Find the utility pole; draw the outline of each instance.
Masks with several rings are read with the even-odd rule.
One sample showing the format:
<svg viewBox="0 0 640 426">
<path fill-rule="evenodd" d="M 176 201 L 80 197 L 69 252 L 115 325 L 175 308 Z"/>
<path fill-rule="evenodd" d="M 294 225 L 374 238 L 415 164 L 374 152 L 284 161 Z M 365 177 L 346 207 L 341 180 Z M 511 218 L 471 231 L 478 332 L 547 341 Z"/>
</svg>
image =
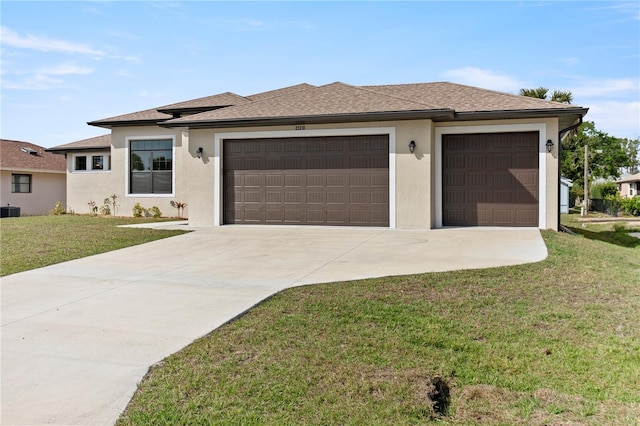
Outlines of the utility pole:
<svg viewBox="0 0 640 426">
<path fill-rule="evenodd" d="M 584 196 L 583 205 L 582 216 L 587 216 L 588 214 L 589 204 L 588 200 L 589 194 L 588 190 L 589 186 L 588 177 L 588 145 L 585 144 L 584 167 Z"/>
</svg>

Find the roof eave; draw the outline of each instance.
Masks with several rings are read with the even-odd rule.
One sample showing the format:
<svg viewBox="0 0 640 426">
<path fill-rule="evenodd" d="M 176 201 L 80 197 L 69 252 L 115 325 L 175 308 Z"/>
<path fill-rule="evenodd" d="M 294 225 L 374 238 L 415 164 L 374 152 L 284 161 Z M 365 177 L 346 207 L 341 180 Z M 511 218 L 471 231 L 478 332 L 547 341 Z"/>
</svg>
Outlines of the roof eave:
<svg viewBox="0 0 640 426">
<path fill-rule="evenodd" d="M 427 119 L 438 121 L 450 120 L 454 118 L 454 111 L 450 109 L 434 110 L 395 111 L 340 114 L 287 116 L 209 120 L 198 120 L 173 122 L 171 120 L 158 124 L 163 127 L 215 128 L 242 127 L 252 127 L 266 125 L 289 125 L 312 124 L 338 123 L 376 121 Z"/>
<path fill-rule="evenodd" d="M 509 110 L 487 111 L 456 112 L 454 120 L 463 121 L 491 119 L 503 119 L 526 118 L 542 118 L 566 116 L 583 116 L 588 112 L 588 108 L 577 107 L 573 108 L 557 108 L 526 110 Z"/>
<path fill-rule="evenodd" d="M 68 152 L 77 152 L 100 151 L 110 151 L 111 147 L 110 145 L 108 146 L 82 147 L 59 147 L 61 148 L 54 147 L 45 149 L 45 152 L 50 152 L 54 154 L 65 154 Z"/>
<path fill-rule="evenodd" d="M 113 127 L 143 126 L 154 125 L 159 125 L 163 122 L 172 119 L 168 118 L 166 119 L 140 120 L 134 120 L 112 121 L 97 121 L 87 122 L 88 125 L 110 129 Z"/>
<path fill-rule="evenodd" d="M 228 107 L 234 105 L 219 105 L 215 106 L 198 107 L 182 108 L 163 108 L 157 109 L 158 112 L 171 115 L 178 114 L 196 114 L 210 111 Z"/>
</svg>

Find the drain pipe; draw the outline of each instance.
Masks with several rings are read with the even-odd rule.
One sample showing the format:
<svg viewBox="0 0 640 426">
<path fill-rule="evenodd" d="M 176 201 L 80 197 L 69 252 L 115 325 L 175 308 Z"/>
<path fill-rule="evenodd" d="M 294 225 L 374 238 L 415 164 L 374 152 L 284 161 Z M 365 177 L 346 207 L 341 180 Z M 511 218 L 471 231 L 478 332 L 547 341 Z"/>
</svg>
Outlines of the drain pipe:
<svg viewBox="0 0 640 426">
<path fill-rule="evenodd" d="M 576 129 L 583 124 L 583 119 L 582 115 L 581 115 L 577 124 L 575 124 L 559 131 L 558 136 L 558 203 L 557 216 L 558 230 L 566 231 L 562 229 L 561 220 L 561 211 L 560 213 L 561 199 L 562 186 L 561 179 L 562 175 L 561 171 L 562 153 L 562 136 L 566 133 Z"/>
</svg>

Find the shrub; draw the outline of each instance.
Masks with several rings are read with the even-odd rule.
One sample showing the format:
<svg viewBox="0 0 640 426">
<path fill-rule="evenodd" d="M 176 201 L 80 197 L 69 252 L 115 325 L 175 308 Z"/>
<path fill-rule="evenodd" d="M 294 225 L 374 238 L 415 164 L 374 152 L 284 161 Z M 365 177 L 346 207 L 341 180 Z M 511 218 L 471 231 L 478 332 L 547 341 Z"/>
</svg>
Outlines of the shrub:
<svg viewBox="0 0 640 426">
<path fill-rule="evenodd" d="M 613 225 L 613 228 L 614 232 L 627 232 L 626 223 L 617 223 Z"/>
<path fill-rule="evenodd" d="M 618 193 L 618 189 L 617 185 L 613 182 L 605 182 L 601 183 L 596 183 L 592 185 L 590 197 L 593 199 L 605 199 L 609 196 L 613 196 Z"/>
<path fill-rule="evenodd" d="M 100 213 L 104 215 L 110 215 L 111 213 L 111 208 L 110 203 L 111 201 L 109 197 L 108 197 L 103 200 L 103 204 L 99 209 Z"/>
<path fill-rule="evenodd" d="M 148 208 L 149 215 L 150 213 L 153 218 L 159 218 L 163 215 L 162 214 L 160 210 L 157 206 L 152 206 L 149 210 Z"/>
<path fill-rule="evenodd" d="M 622 207 L 625 212 L 633 216 L 640 216 L 640 196 L 635 197 L 622 199 L 621 202 Z"/>
<path fill-rule="evenodd" d="M 52 215 L 62 215 L 66 213 L 66 211 L 62 203 L 63 202 L 57 201 L 59 202 L 56 202 L 55 206 L 49 213 Z"/>
<path fill-rule="evenodd" d="M 133 208 L 133 216 L 136 217 L 142 217 L 146 215 L 146 209 L 139 204 L 141 203 L 136 203 Z"/>
<path fill-rule="evenodd" d="M 90 208 L 91 213 L 93 214 L 97 214 L 98 210 L 98 207 L 95 201 L 89 201 L 88 204 Z"/>
</svg>

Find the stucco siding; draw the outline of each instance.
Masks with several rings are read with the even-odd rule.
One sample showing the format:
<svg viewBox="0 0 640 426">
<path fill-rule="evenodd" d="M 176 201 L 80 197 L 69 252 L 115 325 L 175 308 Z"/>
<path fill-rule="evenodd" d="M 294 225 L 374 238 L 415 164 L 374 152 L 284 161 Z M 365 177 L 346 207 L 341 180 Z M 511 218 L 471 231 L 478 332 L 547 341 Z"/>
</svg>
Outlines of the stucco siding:
<svg viewBox="0 0 640 426">
<path fill-rule="evenodd" d="M 557 183 L 558 123 L 557 118 L 539 119 L 480 121 L 440 123 L 427 120 L 387 121 L 296 126 L 246 127 L 215 129 L 169 129 L 153 126 L 115 128 L 112 133 L 111 170 L 97 173 L 68 173 L 69 208 L 81 213 L 89 212 L 89 200 L 101 204 L 103 199 L 115 193 L 118 197 L 119 208 L 117 214 L 131 217 L 134 204 L 139 203 L 146 208 L 158 206 L 165 216 L 175 216 L 178 212 L 170 205 L 170 201 L 186 202 L 188 206 L 184 214 L 194 226 L 217 226 L 223 223 L 223 143 L 224 139 L 287 137 L 340 136 L 370 134 L 389 134 L 389 159 L 390 227 L 401 229 L 428 229 L 442 226 L 442 194 L 441 139 L 443 134 L 461 132 L 539 131 L 540 204 L 539 228 L 558 229 L 558 187 Z M 129 164 L 129 148 L 131 139 L 169 137 L 174 141 L 174 178 L 173 194 L 128 194 Z M 549 139 L 555 144 L 551 153 L 546 152 L 545 142 Z M 412 140 L 416 142 L 415 153 L 410 153 L 409 144 Z M 197 148 L 202 148 L 202 158 L 197 157 Z M 68 158 L 68 168 L 72 171 L 72 158 Z"/>
<path fill-rule="evenodd" d="M 47 215 L 57 202 L 62 202 L 64 206 L 66 202 L 66 196 L 65 173 L 44 173 L 40 171 L 26 170 L 3 170 L 0 174 L 0 205 L 5 206 L 8 204 L 12 206 L 19 207 L 21 216 Z M 31 193 L 15 193 L 11 192 L 12 173 L 27 174 L 31 175 Z"/>
</svg>

